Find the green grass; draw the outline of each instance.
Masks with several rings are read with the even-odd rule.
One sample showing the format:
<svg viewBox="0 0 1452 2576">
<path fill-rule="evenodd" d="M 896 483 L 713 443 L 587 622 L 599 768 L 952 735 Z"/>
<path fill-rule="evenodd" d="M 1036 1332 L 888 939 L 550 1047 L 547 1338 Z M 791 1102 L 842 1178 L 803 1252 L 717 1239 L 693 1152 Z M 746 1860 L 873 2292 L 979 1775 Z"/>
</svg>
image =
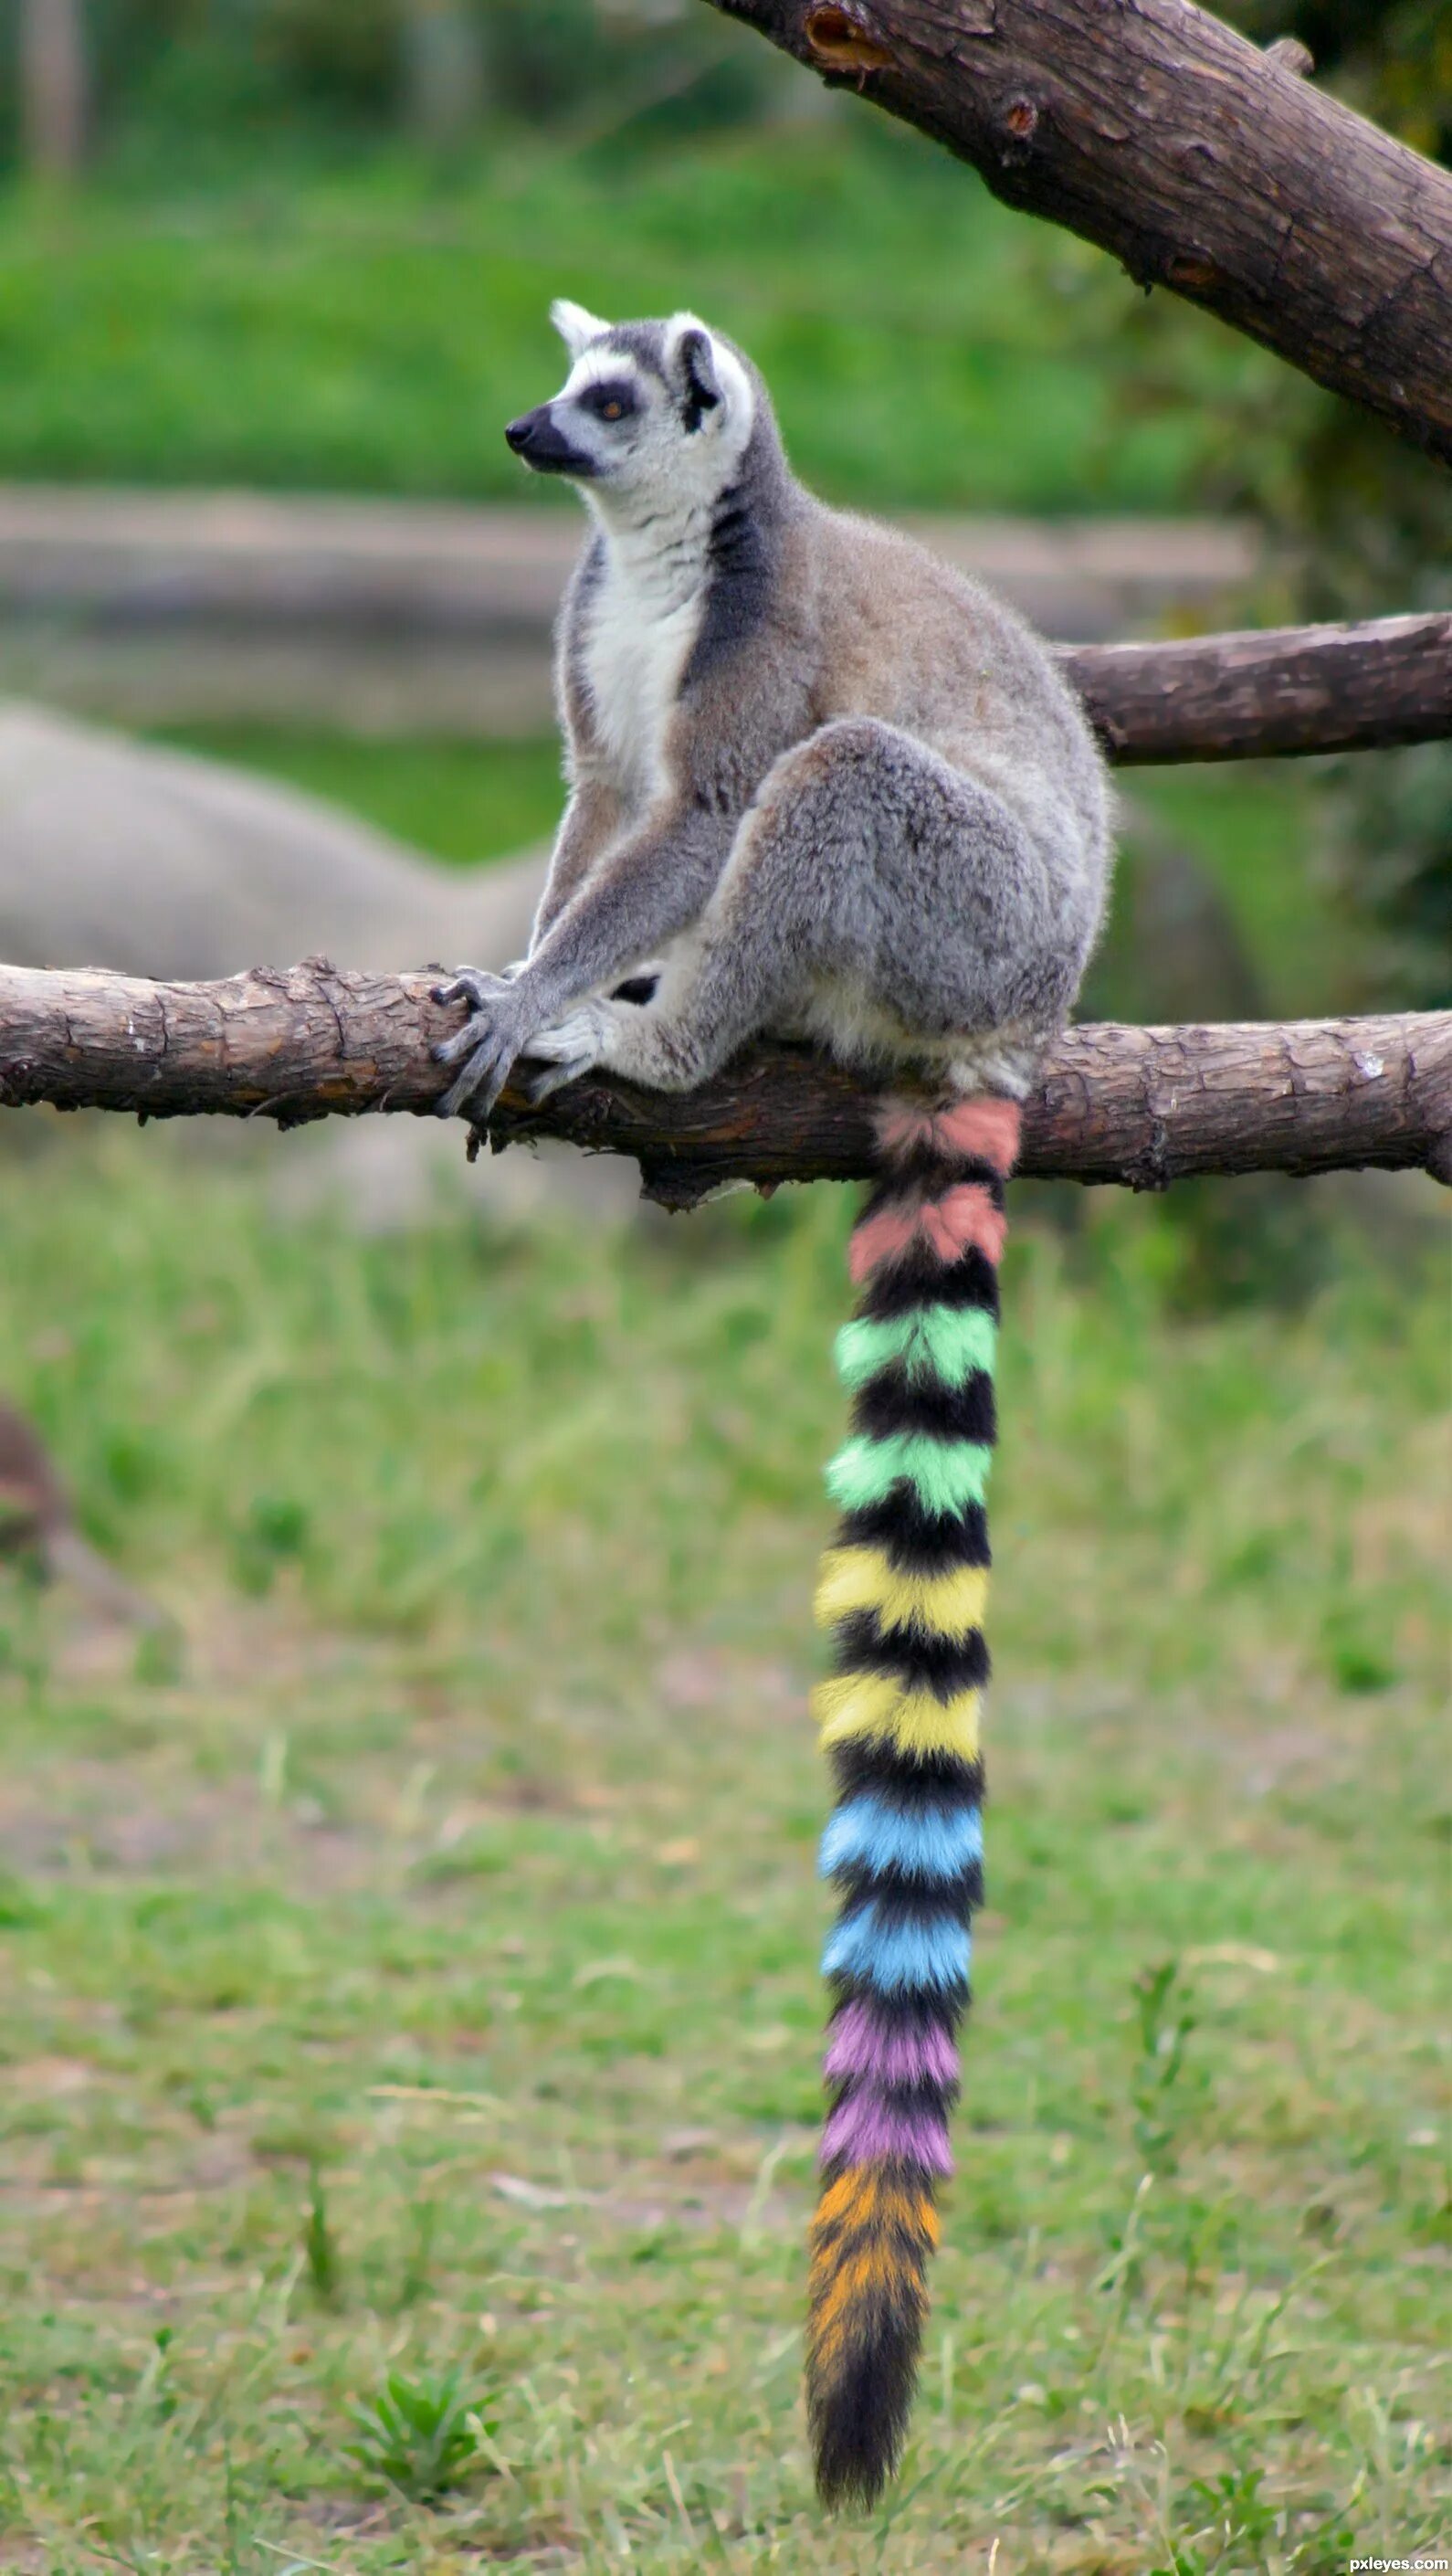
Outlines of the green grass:
<svg viewBox="0 0 1452 2576">
<path fill-rule="evenodd" d="M 250 1169 L 174 1159 L 170 1139 L 105 1130 L 10 1169 L 0 1379 L 46 1426 L 98 1541 L 175 1613 L 181 1635 L 132 1646 L 2 1575 L 0 2566 L 67 2576 L 97 2571 L 687 2569 L 1313 2576 L 1436 2541 L 1447 2218 L 1434 2138 L 1446 1810 L 1428 1759 L 1441 1704 L 1444 1336 L 1440 1281 L 1345 1270 L 1313 1307 L 1175 1323 L 1162 1302 L 1163 1214 L 1093 1193 L 1071 1253 L 1029 1226 L 1009 1256 L 998 1478 L 991 1876 L 959 2152 L 907 2476 L 877 2524 L 823 2529 L 811 2505 L 796 2390 L 825 1909 L 811 1862 L 824 1791 L 805 1719 L 811 1560 L 828 1527 L 817 1468 L 841 1430 L 827 1363 L 848 1205 L 826 1189 L 619 1238 L 575 1227 L 525 1239 L 479 1212 L 480 1175 L 427 1235 L 359 1245 L 323 1219 L 280 1230 Z"/>
<path fill-rule="evenodd" d="M 533 143 L 494 148 L 448 186 L 426 168 L 373 154 L 343 174 L 275 166 L 199 188 L 152 178 L 149 194 L 100 183 L 59 215 L 14 189 L 0 197 L 0 475 L 183 484 L 222 482 L 519 498 L 523 481 L 500 436 L 503 421 L 557 384 L 562 358 L 544 315 L 562 291 L 612 316 L 693 306 L 741 338 L 767 371 L 799 471 L 830 495 L 882 507 L 1152 510 L 1199 503 L 1198 473 L 1215 408 L 1271 365 L 1213 322 L 1165 307 L 1160 329 L 1119 341 L 1136 292 L 1103 255 L 997 206 L 974 176 L 921 141 L 862 118 L 821 128 L 700 136 L 654 158 Z"/>
</svg>

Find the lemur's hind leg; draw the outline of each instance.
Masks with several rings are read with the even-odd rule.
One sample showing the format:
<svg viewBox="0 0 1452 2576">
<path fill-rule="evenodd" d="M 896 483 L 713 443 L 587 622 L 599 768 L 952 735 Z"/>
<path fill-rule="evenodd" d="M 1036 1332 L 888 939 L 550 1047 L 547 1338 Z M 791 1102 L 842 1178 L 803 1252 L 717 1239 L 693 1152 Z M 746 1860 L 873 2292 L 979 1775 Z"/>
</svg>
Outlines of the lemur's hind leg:
<svg viewBox="0 0 1452 2576">
<path fill-rule="evenodd" d="M 832 997 L 824 1017 L 839 1032 L 857 1022 L 864 1055 L 908 1032 L 951 1062 L 955 1037 L 1033 1026 L 1060 1010 L 1077 972 L 1077 950 L 1044 859 L 1004 802 L 908 734 L 870 718 L 831 722 L 777 761 L 742 823 L 719 885 L 697 925 L 614 995 L 585 1000 L 529 1046 L 554 1068 L 534 1085 L 536 1098 L 587 1069 L 603 1067 L 650 1088 L 685 1090 L 705 1080 L 755 1033 L 812 1025 L 814 997 Z"/>
</svg>

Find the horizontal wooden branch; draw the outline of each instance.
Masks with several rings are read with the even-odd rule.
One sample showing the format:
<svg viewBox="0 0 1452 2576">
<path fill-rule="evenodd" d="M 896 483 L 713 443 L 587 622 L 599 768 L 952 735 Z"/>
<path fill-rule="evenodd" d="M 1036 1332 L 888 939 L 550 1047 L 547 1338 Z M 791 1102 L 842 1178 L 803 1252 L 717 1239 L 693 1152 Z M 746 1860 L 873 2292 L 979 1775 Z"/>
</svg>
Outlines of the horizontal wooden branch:
<svg viewBox="0 0 1452 2576">
<path fill-rule="evenodd" d="M 1026 1117 L 1022 1170 L 1031 1174 L 1158 1189 L 1185 1175 L 1273 1170 L 1303 1174 L 1356 1166 L 1424 1166 L 1452 1179 L 1452 1012 L 1315 1022 L 1164 1028 L 1082 1024 L 1060 1041 Z M 288 971 L 261 970 L 208 984 L 154 984 L 91 969 L 55 973 L 0 966 L 0 1105 L 109 1108 L 151 1117 L 211 1113 L 301 1123 L 331 1114 L 429 1111 L 441 1085 L 429 1046 L 456 1018 L 430 1001 L 430 976 L 345 973 L 316 958 Z M 864 1176 L 871 1168 L 873 1089 L 802 1049 L 758 1050 L 696 1093 L 673 1098 L 587 1077 L 535 1112 L 507 1093 L 491 1125 L 496 1145 L 544 1135 L 636 1158 L 649 1196 L 684 1207 L 728 1179 L 758 1183 Z"/>
<path fill-rule="evenodd" d="M 1142 285 L 1163 284 L 1245 332 L 1327 387 L 1361 402 L 1445 460 L 1452 461 L 1452 176 L 1320 91 L 1293 59 L 1264 52 L 1187 0 L 887 0 L 712 0 L 830 79 L 850 84 L 970 162 L 1004 201 L 1062 224 L 1112 252 Z"/>
<path fill-rule="evenodd" d="M 1349 751 L 1452 737 L 1452 611 L 1339 624 L 1226 633 L 1179 641 L 1064 648 L 1059 660 L 1084 700 L 1109 758 L 1121 766 Z"/>
</svg>

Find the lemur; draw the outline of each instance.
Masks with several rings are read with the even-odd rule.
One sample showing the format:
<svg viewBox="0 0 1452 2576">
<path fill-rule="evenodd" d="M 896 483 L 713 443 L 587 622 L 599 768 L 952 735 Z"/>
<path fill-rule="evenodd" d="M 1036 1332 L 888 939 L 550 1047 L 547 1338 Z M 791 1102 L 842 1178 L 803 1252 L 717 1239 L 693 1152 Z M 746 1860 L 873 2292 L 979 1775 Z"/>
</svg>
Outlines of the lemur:
<svg viewBox="0 0 1452 2576">
<path fill-rule="evenodd" d="M 1011 610 L 897 532 L 820 504 L 791 475 L 763 378 L 739 348 L 692 315 L 612 325 L 563 300 L 550 313 L 572 361 L 562 390 L 504 432 L 527 467 L 578 483 L 594 525 L 562 604 L 556 674 L 570 794 L 525 961 L 497 975 L 462 969 L 435 997 L 470 1005 L 465 1023 L 434 1050 L 457 1074 L 439 1106 L 481 1125 L 520 1058 L 533 1101 L 595 1068 L 665 1091 L 697 1086 L 754 1035 L 802 1038 L 895 1084 L 878 1120 L 879 1177 L 850 1241 L 857 1310 L 836 1344 L 854 1427 L 826 1477 L 843 1517 L 816 1594 L 836 1667 L 814 1700 L 837 1791 L 820 1858 L 842 1901 L 822 1962 L 832 1995 L 821 2194 L 811 2233 L 806 2401 L 822 2500 L 871 2502 L 899 2462 L 911 2399 L 959 2064 L 955 2037 L 969 1998 L 969 1915 L 982 1898 L 980 1707 L 990 1665 L 982 1628 L 990 1558 L 983 1504 L 996 1428 L 993 1383 L 1006 1180 L 1017 1155 L 1022 1100 L 1073 1002 L 1104 908 L 1113 838 L 1108 784 L 1086 717 L 1040 641 Z"/>
</svg>

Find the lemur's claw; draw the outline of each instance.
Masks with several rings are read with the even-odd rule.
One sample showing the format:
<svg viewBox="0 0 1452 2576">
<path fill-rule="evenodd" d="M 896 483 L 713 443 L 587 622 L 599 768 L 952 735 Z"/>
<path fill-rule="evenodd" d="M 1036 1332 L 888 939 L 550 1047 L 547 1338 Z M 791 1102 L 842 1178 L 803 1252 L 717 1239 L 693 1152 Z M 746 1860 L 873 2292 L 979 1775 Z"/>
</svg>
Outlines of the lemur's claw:
<svg viewBox="0 0 1452 2576">
<path fill-rule="evenodd" d="M 480 1042 L 476 1030 L 471 1030 L 475 1043 L 457 1079 L 437 1104 L 437 1113 L 446 1119 L 464 1113 L 476 1127 L 485 1122 L 505 1087 L 518 1051 L 513 1036 L 493 1031 Z"/>
<path fill-rule="evenodd" d="M 446 1006 L 460 1000 L 468 1000 L 475 1011 L 483 1010 L 507 990 L 513 975 L 519 971 L 518 967 L 509 969 L 502 975 L 488 971 L 462 968 L 453 979 L 432 988 L 431 998 L 435 1004 Z"/>
<path fill-rule="evenodd" d="M 472 1054 L 480 1046 L 483 1033 L 480 1014 L 472 1013 L 461 1028 L 432 1047 L 431 1053 L 434 1061 L 444 1065 L 456 1063 Z M 486 1020 L 484 1026 L 493 1025 Z"/>
<path fill-rule="evenodd" d="M 595 1059 L 588 1054 L 551 1065 L 532 1076 L 523 1086 L 526 1099 L 531 1107 L 539 1107 L 555 1093 L 594 1069 Z"/>
</svg>

